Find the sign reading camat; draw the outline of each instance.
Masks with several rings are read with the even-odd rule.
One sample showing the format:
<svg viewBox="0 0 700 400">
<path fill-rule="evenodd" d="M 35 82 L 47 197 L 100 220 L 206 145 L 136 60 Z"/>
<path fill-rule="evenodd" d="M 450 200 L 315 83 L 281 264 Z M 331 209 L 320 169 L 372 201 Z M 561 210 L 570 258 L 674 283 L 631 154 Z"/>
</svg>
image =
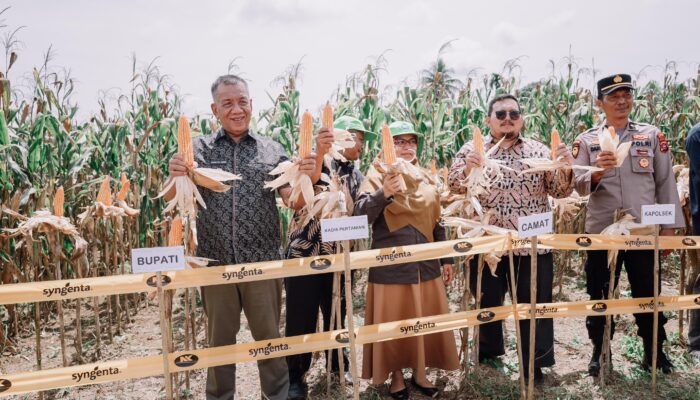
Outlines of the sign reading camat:
<svg viewBox="0 0 700 400">
<path fill-rule="evenodd" d="M 172 247 L 160 247 L 132 249 L 132 267 L 134 273 L 143 273 L 163 271 L 185 270 L 185 265 L 184 246 L 174 246 Z"/>
<path fill-rule="evenodd" d="M 673 224 L 675 221 L 675 206 L 672 204 L 656 204 L 654 205 L 642 205 L 641 210 L 642 212 L 641 223 L 646 225 L 665 224 Z"/>
<path fill-rule="evenodd" d="M 518 217 L 518 236 L 521 238 L 527 238 L 538 235 L 553 233 L 553 212 L 545 212 L 547 213 L 536 214 L 520 217 Z"/>
<path fill-rule="evenodd" d="M 326 219 L 321 219 L 321 230 L 323 242 L 350 240 L 365 239 L 369 237 L 368 221 L 366 215 L 362 215 L 358 216 Z"/>
</svg>

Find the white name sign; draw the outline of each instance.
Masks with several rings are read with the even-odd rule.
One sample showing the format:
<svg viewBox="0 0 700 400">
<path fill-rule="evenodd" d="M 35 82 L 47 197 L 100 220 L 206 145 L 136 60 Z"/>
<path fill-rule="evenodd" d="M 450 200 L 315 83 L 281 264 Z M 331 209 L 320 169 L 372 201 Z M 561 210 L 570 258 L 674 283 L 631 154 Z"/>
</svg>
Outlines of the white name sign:
<svg viewBox="0 0 700 400">
<path fill-rule="evenodd" d="M 184 250 L 184 246 L 175 246 L 171 247 L 164 247 L 142 248 L 132 249 L 132 269 L 134 273 L 146 273 L 150 272 L 182 270 L 186 269 Z"/>
<path fill-rule="evenodd" d="M 323 242 L 348 240 L 365 239 L 369 237 L 368 221 L 366 215 L 360 215 L 362 216 L 344 217 L 340 218 L 322 219 L 321 221 L 321 230 Z"/>
<path fill-rule="evenodd" d="M 673 224 L 675 221 L 675 204 L 655 204 L 653 205 L 642 205 L 641 209 L 642 213 L 641 222 L 646 225 L 667 224 Z"/>
<path fill-rule="evenodd" d="M 526 238 L 537 235 L 545 234 L 549 234 L 553 232 L 553 212 L 545 212 L 547 213 L 535 214 L 518 218 L 518 234 L 520 238 Z"/>
</svg>

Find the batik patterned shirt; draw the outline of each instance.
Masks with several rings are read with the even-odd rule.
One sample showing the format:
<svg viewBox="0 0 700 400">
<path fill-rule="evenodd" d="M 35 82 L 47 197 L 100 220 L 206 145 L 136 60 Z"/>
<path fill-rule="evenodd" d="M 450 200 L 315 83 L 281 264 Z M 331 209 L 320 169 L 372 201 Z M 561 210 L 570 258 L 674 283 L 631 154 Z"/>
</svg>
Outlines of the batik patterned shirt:
<svg viewBox="0 0 700 400">
<path fill-rule="evenodd" d="M 521 172 L 528 167 L 519 160 L 527 158 L 551 158 L 550 151 L 545 145 L 536 141 L 520 136 L 514 144 L 508 148 L 499 148 L 491 157 L 510 169 L 502 169 L 503 178 L 492 186 L 488 194 L 479 197 L 479 201 L 485 211 L 494 210 L 489 224 L 517 231 L 517 225 L 518 217 L 547 212 L 551 210 L 547 195 L 557 198 L 563 198 L 568 196 L 572 193 L 574 185 L 574 177 L 571 171 L 556 171 L 538 172 L 522 174 Z M 450 190 L 455 193 L 467 193 L 465 185 L 466 179 L 464 172 L 467 157 L 473 150 L 473 141 L 463 145 L 455 157 L 449 172 L 448 179 Z M 485 152 L 498 142 L 489 135 L 485 139 Z M 520 255 L 529 255 L 529 250 L 521 249 L 513 253 Z M 548 250 L 538 250 L 538 254 L 545 254 Z"/>
</svg>

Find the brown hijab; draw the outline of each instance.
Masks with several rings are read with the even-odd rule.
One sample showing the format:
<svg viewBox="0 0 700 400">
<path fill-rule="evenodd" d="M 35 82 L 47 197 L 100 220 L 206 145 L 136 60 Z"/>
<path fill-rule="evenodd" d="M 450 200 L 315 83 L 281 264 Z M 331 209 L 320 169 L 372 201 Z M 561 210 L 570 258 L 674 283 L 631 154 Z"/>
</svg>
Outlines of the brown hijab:
<svg viewBox="0 0 700 400">
<path fill-rule="evenodd" d="M 433 231 L 440 218 L 440 207 L 438 190 L 427 172 L 418 166 L 414 160 L 414 173 L 402 173 L 407 188 L 406 192 L 396 194 L 392 203 L 385 207 L 383 214 L 390 232 L 398 230 L 408 225 L 412 226 L 424 235 L 429 242 L 434 242 Z M 360 191 L 372 193 L 382 188 L 385 171 L 380 164 L 375 163 L 370 168 L 360 187 Z"/>
</svg>

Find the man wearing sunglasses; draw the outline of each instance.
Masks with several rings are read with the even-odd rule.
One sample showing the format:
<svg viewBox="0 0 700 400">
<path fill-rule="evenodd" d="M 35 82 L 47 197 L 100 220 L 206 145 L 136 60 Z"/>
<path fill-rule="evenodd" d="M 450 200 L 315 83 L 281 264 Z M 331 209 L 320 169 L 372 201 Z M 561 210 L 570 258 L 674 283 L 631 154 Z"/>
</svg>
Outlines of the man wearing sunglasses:
<svg viewBox="0 0 700 400">
<path fill-rule="evenodd" d="M 641 206 L 653 204 L 672 204 L 676 206 L 675 223 L 661 226 L 661 235 L 674 235 L 674 228 L 685 227 L 672 168 L 672 158 L 668 143 L 662 132 L 655 126 L 630 121 L 629 117 L 633 106 L 633 87 L 630 75 L 618 74 L 601 79 L 597 83 L 598 98 L 595 104 L 605 112 L 606 119 L 599 125 L 578 136 L 574 143 L 573 152 L 576 165 L 595 166 L 605 169 L 599 172 L 576 172 L 576 190 L 581 196 L 590 195 L 586 217 L 586 233 L 597 234 L 614 222 L 614 217 L 619 210 L 629 213 L 640 223 Z M 654 257 L 651 250 L 619 251 L 616 263 L 616 273 L 615 286 L 617 286 L 622 266 L 624 262 L 633 297 L 653 297 Z M 586 271 L 587 291 L 591 300 L 606 299 L 609 291 L 609 273 L 606 250 L 587 251 Z M 588 371 L 590 376 L 598 376 L 601 368 L 601 357 L 605 320 L 603 316 L 590 317 L 586 317 L 586 326 L 593 345 L 593 352 Z M 652 361 L 653 313 L 634 314 L 639 336 L 643 339 L 644 353 L 643 368 L 650 370 Z M 608 127 L 614 127 L 620 143 L 632 141 L 629 153 L 619 168 L 614 152 L 601 151 L 598 133 L 608 134 Z M 658 351 L 657 368 L 667 374 L 674 368 L 662 350 L 662 345 L 667 336 L 664 327 L 667 318 L 660 312 L 658 320 Z M 611 338 L 614 331 L 613 319 Z"/>
<path fill-rule="evenodd" d="M 521 174 L 522 170 L 528 167 L 519 161 L 526 158 L 551 158 L 550 151 L 546 145 L 521 135 L 524 123 L 518 101 L 513 95 L 503 95 L 490 100 L 486 122 L 491 133 L 483 140 L 486 152 L 503 138 L 499 149 L 494 152 L 491 158 L 498 160 L 509 169 L 502 169 L 503 179 L 493 183 L 488 194 L 478 198 L 485 212 L 493 211 L 490 224 L 516 230 L 518 217 L 551 211 L 548 197 L 565 198 L 573 192 L 573 174 L 568 170 Z M 501 306 L 509 286 L 509 271 L 508 258 L 504 257 L 498 264 L 494 275 L 487 269 L 482 276 L 481 304 L 483 308 Z M 536 323 L 535 352 L 535 384 L 543 381 L 542 368 L 554 365 L 553 332 L 553 319 L 538 319 Z M 456 156 L 448 177 L 451 192 L 466 193 L 464 184 L 471 169 L 483 165 L 483 157 L 473 151 L 473 141 L 463 146 Z M 502 321 L 483 324 L 479 328 L 479 362 L 492 361 L 505 353 Z M 550 250 L 537 250 L 537 303 L 552 303 L 553 257 Z M 530 303 L 530 249 L 514 250 L 514 258 L 518 303 Z M 529 359 L 529 320 L 521 320 L 520 324 L 524 361 Z M 556 150 L 559 159 L 573 164 L 573 156 L 563 142 Z M 476 293 L 477 273 L 477 261 L 475 257 L 471 263 L 471 287 Z"/>
</svg>

